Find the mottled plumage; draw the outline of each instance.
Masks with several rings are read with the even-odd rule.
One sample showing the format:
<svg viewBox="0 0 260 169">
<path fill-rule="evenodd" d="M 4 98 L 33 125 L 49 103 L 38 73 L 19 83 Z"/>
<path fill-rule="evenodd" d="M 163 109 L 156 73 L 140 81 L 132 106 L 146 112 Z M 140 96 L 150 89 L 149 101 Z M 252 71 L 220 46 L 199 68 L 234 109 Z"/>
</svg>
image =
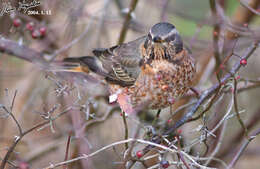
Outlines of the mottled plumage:
<svg viewBox="0 0 260 169">
<path fill-rule="evenodd" d="M 69 58 L 65 59 L 65 63 L 78 63 L 84 72 L 92 71 L 104 77 L 109 85 L 112 98 L 112 102 L 115 98 L 124 112 L 129 113 L 136 112 L 146 107 L 153 109 L 158 109 L 167 107 L 174 103 L 176 99 L 177 99 L 188 91 L 192 83 L 195 72 L 195 68 L 194 61 L 187 50 L 183 46 L 181 38 L 173 25 L 168 23 L 158 23 L 151 28 L 149 34 L 130 42 L 119 45 L 106 49 L 96 49 L 92 52 L 96 57 L 89 56 L 76 58 Z"/>
</svg>

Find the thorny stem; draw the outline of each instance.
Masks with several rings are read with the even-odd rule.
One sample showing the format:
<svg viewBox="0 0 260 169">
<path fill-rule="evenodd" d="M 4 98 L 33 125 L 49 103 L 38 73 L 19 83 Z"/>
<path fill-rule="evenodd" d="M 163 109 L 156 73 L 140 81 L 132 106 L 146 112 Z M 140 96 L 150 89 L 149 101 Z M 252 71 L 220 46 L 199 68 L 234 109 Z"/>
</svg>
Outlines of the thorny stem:
<svg viewBox="0 0 260 169">
<path fill-rule="evenodd" d="M 132 17 L 132 12 L 135 10 L 138 0 L 132 0 L 130 6 L 129 10 L 126 16 L 123 24 L 123 28 L 121 29 L 120 36 L 118 41 L 118 45 L 119 44 L 123 43 L 124 40 L 128 29 L 129 27 L 130 22 Z"/>
</svg>

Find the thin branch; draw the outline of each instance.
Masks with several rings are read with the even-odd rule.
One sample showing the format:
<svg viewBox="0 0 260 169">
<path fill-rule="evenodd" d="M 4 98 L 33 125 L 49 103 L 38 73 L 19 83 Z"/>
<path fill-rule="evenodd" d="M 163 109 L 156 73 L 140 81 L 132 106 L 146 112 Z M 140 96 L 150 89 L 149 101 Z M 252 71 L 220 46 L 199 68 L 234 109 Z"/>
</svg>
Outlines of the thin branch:
<svg viewBox="0 0 260 169">
<path fill-rule="evenodd" d="M 38 124 L 37 124 L 31 128 L 23 132 L 18 136 L 17 135 L 13 143 L 9 149 L 8 150 L 4 157 L 0 166 L 0 169 L 4 169 L 7 162 L 11 154 L 14 150 L 16 146 L 21 140 L 24 136 L 36 129 L 41 127 L 49 123 L 50 123 L 49 119 L 48 121 L 44 121 Z M 56 120 L 59 117 L 67 112 L 71 109 L 73 108 L 70 107 L 68 108 L 54 117 L 52 120 Z"/>
<path fill-rule="evenodd" d="M 235 77 L 234 79 L 234 95 L 233 93 L 234 106 L 235 112 L 237 116 L 237 118 L 240 124 L 244 130 L 246 136 L 248 139 L 248 131 L 245 125 L 240 116 L 238 108 L 237 95 L 237 81 Z"/>
<path fill-rule="evenodd" d="M 123 43 L 124 40 L 128 29 L 129 27 L 130 22 L 132 17 L 132 14 L 135 9 L 138 2 L 138 0 L 132 0 L 130 6 L 129 10 L 126 16 L 123 24 L 123 28 L 121 30 L 119 38 L 118 43 L 119 44 Z"/>
<path fill-rule="evenodd" d="M 66 148 L 64 161 L 67 161 L 68 160 L 69 148 L 71 140 L 71 134 L 70 132 L 68 136 Z M 63 168 L 66 169 L 66 165 L 65 164 Z"/>
<path fill-rule="evenodd" d="M 12 113 L 12 111 L 14 106 L 15 99 L 18 91 L 16 89 L 12 100 L 12 101 L 10 109 Z"/>
<path fill-rule="evenodd" d="M 215 102 L 215 101 L 218 97 L 220 93 L 220 90 L 221 86 L 218 87 L 220 88 L 218 88 L 216 93 L 210 101 L 210 102 L 206 109 L 197 116 L 188 120 L 190 123 L 190 121 L 194 121 L 200 119 L 206 112 L 210 110 L 210 109 Z"/>
<path fill-rule="evenodd" d="M 243 6 L 247 8 L 253 13 L 260 16 L 260 12 L 259 12 L 250 6 L 245 2 L 243 1 L 245 0 L 240 0 L 240 4 Z"/>
<path fill-rule="evenodd" d="M 103 147 L 94 152 L 87 155 L 85 154 L 67 161 L 59 162 L 61 163 L 52 164 L 47 167 L 43 168 L 46 169 L 50 169 L 65 165 L 69 163 L 71 163 L 82 159 L 86 159 L 91 157 L 99 153 L 117 145 L 133 142 L 136 142 L 149 145 L 160 148 L 161 149 L 167 151 L 171 153 L 178 153 L 177 148 L 178 147 L 174 147 L 174 149 L 169 148 L 163 145 L 154 143 L 154 142 L 147 141 L 140 139 L 129 138 L 128 140 L 124 140 L 113 143 L 109 145 Z M 201 165 L 194 160 L 196 157 L 189 155 L 185 152 L 184 151 L 180 151 L 180 153 L 192 162 L 193 166 L 200 167 L 198 168 L 210 169 L 214 169 L 210 167 L 206 167 Z"/>
<path fill-rule="evenodd" d="M 249 139 L 246 139 L 240 148 L 237 152 L 236 154 L 229 165 L 228 166 L 227 168 L 229 169 L 233 168 L 236 163 L 243 153 L 247 147 L 250 142 L 255 138 L 256 138 L 256 136 L 260 134 L 260 128 L 258 128 L 250 137 L 249 135 Z"/>
<path fill-rule="evenodd" d="M 214 150 L 210 155 L 208 160 L 206 161 L 205 165 L 208 166 L 212 160 L 219 151 L 221 146 L 224 139 L 225 134 L 227 126 L 228 121 L 226 120 L 225 120 L 223 125 L 221 131 L 218 141 L 218 142 Z"/>
<path fill-rule="evenodd" d="M 53 61 L 56 57 L 56 56 L 72 47 L 74 45 L 84 38 L 86 35 L 88 33 L 93 21 L 93 17 L 91 17 L 90 20 L 85 28 L 85 30 L 77 37 L 67 44 L 65 45 L 61 48 L 57 50 L 51 55 L 50 60 L 51 61 Z"/>
<path fill-rule="evenodd" d="M 123 120 L 125 131 L 125 140 L 129 139 L 128 138 L 128 127 L 126 119 L 126 114 L 123 110 L 122 115 Z M 125 143 L 125 150 L 129 149 L 128 148 L 128 143 Z"/>
<path fill-rule="evenodd" d="M 20 136 L 22 133 L 22 129 L 18 121 L 15 117 L 12 112 L 8 110 L 5 106 L 1 105 L 0 104 L 0 108 L 2 108 L 5 112 L 11 116 L 17 126 L 17 127 L 19 131 Z"/>
<path fill-rule="evenodd" d="M 214 25 L 213 31 L 212 35 L 213 33 L 213 45 L 214 55 L 216 63 L 215 68 L 215 72 L 218 68 L 218 67 L 221 63 L 221 59 L 219 53 L 219 46 L 218 41 L 219 43 L 220 27 L 219 22 L 217 21 Z M 216 1 L 214 0 L 210 0 L 210 5 L 212 16 L 214 20 L 218 20 L 218 17 L 216 6 Z"/>
</svg>

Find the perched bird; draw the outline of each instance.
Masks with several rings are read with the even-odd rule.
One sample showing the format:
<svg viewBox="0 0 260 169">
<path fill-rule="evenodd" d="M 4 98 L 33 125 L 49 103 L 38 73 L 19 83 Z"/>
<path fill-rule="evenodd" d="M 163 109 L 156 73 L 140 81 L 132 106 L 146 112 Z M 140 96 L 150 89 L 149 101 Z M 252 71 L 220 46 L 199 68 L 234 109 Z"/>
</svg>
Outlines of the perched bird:
<svg viewBox="0 0 260 169">
<path fill-rule="evenodd" d="M 93 50 L 94 57 L 90 56 L 67 58 L 64 61 L 68 71 L 79 72 L 87 72 L 91 71 L 105 78 L 110 90 L 110 102 L 117 101 L 124 112 L 129 113 L 137 112 L 145 108 L 158 109 L 164 108 L 172 105 L 175 101 L 177 99 L 187 92 L 191 86 L 195 72 L 195 65 L 190 53 L 184 48 L 182 40 L 174 25 L 164 22 L 154 24 L 146 36 L 141 37 L 133 41 L 108 48 L 97 49 Z"/>
</svg>

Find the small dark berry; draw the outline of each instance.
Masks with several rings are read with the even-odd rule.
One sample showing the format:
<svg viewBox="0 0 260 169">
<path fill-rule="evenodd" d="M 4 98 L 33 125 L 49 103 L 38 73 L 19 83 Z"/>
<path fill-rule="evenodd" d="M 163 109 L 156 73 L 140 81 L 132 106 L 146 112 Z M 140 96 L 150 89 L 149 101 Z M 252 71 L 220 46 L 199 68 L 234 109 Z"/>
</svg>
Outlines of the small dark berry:
<svg viewBox="0 0 260 169">
<path fill-rule="evenodd" d="M 243 66 L 247 65 L 247 60 L 245 59 L 241 59 L 240 62 L 241 65 Z"/>
<path fill-rule="evenodd" d="M 46 27 L 42 27 L 39 29 L 41 36 L 45 36 L 47 30 Z"/>
<path fill-rule="evenodd" d="M 34 29 L 35 24 L 32 22 L 30 22 L 26 24 L 26 29 L 30 31 L 33 31 Z"/>
<path fill-rule="evenodd" d="M 136 152 L 136 156 L 139 158 L 141 158 L 143 156 L 143 152 L 140 150 Z"/>
<path fill-rule="evenodd" d="M 18 18 L 17 18 L 13 20 L 13 24 L 15 27 L 19 27 L 21 25 L 22 21 Z"/>
<path fill-rule="evenodd" d="M 164 168 L 168 168 L 170 165 L 168 161 L 164 160 L 163 159 L 160 163 L 160 165 Z"/>
</svg>

